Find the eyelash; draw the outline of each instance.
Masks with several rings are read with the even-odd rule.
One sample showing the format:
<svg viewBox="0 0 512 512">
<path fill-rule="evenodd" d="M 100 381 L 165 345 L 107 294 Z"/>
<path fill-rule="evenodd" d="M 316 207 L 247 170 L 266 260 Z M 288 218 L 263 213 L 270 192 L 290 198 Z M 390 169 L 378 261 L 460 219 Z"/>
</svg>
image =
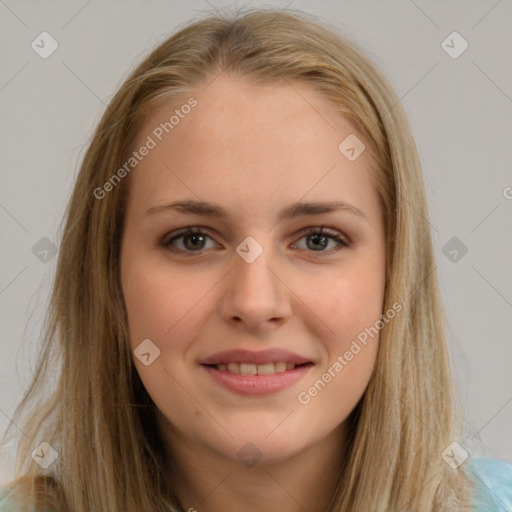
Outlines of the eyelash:
<svg viewBox="0 0 512 512">
<path fill-rule="evenodd" d="M 200 227 L 190 227 L 171 233 L 171 237 L 168 235 L 162 240 L 161 245 L 166 249 L 174 253 L 187 255 L 187 257 L 201 254 L 205 249 L 195 251 L 179 249 L 173 246 L 172 243 L 173 242 L 188 235 L 197 234 L 211 238 L 207 233 L 202 231 Z M 300 239 L 310 236 L 318 235 L 322 235 L 335 241 L 339 244 L 337 248 L 319 251 L 310 250 L 309 252 L 314 253 L 332 254 L 337 252 L 344 248 L 350 247 L 349 241 L 342 235 L 338 232 L 334 230 L 322 226 L 318 227 L 313 227 L 309 228 L 301 235 Z"/>
</svg>

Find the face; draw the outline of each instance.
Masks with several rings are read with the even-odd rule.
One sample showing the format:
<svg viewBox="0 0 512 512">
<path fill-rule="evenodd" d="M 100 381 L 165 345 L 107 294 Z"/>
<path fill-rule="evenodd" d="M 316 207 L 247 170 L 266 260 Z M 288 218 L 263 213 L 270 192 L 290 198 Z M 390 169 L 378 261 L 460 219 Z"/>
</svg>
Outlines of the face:
<svg viewBox="0 0 512 512">
<path fill-rule="evenodd" d="M 382 311 L 385 280 L 385 229 L 379 201 L 371 176 L 367 152 L 350 161 L 337 147 L 353 130 L 346 120 L 334 114 L 331 104 L 307 85 L 280 83 L 262 86 L 221 75 L 205 89 L 191 93 L 198 103 L 191 108 L 183 108 L 190 96 L 155 111 L 142 126 L 134 148 L 140 148 L 151 138 L 155 144 L 130 173 L 130 191 L 121 248 L 121 276 L 135 365 L 146 389 L 157 406 L 159 421 L 172 451 L 188 445 L 231 461 L 254 449 L 261 462 L 281 461 L 343 435 L 344 422 L 364 394 L 376 359 L 378 334 L 361 343 L 361 333 L 376 324 Z M 179 119 L 167 133 L 160 127 L 178 109 Z"/>
</svg>

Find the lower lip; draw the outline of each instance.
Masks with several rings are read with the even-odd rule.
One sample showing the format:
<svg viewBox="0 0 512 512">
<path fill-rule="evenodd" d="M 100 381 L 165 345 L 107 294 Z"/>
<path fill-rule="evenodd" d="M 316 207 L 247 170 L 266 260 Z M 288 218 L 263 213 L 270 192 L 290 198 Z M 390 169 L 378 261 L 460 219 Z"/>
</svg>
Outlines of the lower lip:
<svg viewBox="0 0 512 512">
<path fill-rule="evenodd" d="M 229 390 L 242 395 L 261 395 L 275 393 L 280 391 L 294 384 L 304 377 L 305 374 L 312 368 L 313 364 L 311 363 L 305 365 L 299 366 L 293 369 L 268 375 L 256 375 L 244 376 L 226 371 L 221 371 L 211 366 L 201 365 L 215 380 Z"/>
</svg>

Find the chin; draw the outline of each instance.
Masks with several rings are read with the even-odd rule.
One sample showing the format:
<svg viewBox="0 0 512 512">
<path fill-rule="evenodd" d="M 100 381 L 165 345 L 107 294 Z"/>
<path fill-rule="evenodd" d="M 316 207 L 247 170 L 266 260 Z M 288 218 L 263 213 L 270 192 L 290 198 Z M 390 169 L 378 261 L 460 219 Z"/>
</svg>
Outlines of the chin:
<svg viewBox="0 0 512 512">
<path fill-rule="evenodd" d="M 233 434 L 234 438 L 225 438 L 220 442 L 216 441 L 211 444 L 213 449 L 223 456 L 236 460 L 249 467 L 256 463 L 260 466 L 277 464 L 294 457 L 309 447 L 314 445 L 319 441 L 313 438 L 303 429 L 299 429 L 300 435 L 291 432 L 287 429 L 277 430 L 274 423 L 273 429 L 255 429 L 253 425 L 238 431 L 241 435 Z"/>
</svg>

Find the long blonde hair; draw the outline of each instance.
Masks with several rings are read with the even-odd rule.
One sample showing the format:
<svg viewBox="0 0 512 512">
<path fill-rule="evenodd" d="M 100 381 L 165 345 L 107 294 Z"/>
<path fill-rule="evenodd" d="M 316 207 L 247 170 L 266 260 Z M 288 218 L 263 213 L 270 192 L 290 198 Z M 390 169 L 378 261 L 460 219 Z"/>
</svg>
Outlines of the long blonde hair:
<svg viewBox="0 0 512 512">
<path fill-rule="evenodd" d="M 43 344 L 35 375 L 14 416 L 24 433 L 19 444 L 14 493 L 26 505 L 50 506 L 53 510 L 128 512 L 176 511 L 180 503 L 172 494 L 169 480 L 171 460 L 166 460 L 154 417 L 155 406 L 143 386 L 132 361 L 126 313 L 120 283 L 120 241 L 130 179 L 122 181 L 100 200 L 94 194 L 124 163 L 145 116 L 161 104 L 189 93 L 192 88 L 212 80 L 221 72 L 242 76 L 262 84 L 281 79 L 306 83 L 332 102 L 333 108 L 350 121 L 372 156 L 372 171 L 385 216 L 387 239 L 387 272 L 384 311 L 399 301 L 404 311 L 383 327 L 375 370 L 365 394 L 352 414 L 348 453 L 329 512 L 440 511 L 470 510 L 471 482 L 463 467 L 453 471 L 441 457 L 441 452 L 461 434 L 445 338 L 445 318 L 436 275 L 426 200 L 418 155 L 401 104 L 384 77 L 358 47 L 312 17 L 299 12 L 258 9 L 238 13 L 230 19 L 213 14 L 189 24 L 157 47 L 129 76 L 109 104 L 86 151 L 68 207 Z M 48 470 L 42 470 L 30 456 L 39 443 L 48 442 L 60 456 Z"/>
</svg>

